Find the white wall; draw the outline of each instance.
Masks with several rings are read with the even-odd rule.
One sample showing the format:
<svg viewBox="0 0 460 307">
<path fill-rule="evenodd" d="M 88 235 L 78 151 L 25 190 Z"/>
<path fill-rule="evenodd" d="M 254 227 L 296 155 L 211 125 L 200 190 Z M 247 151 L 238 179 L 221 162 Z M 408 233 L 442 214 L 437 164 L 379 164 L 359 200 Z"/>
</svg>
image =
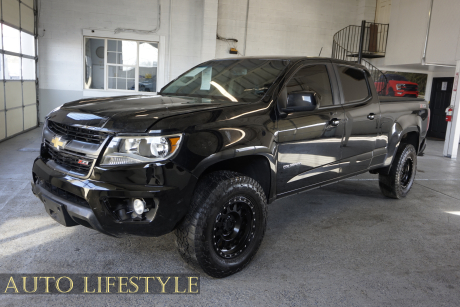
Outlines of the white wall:
<svg viewBox="0 0 460 307">
<path fill-rule="evenodd" d="M 143 30 L 152 30 L 157 26 L 158 4 L 157 0 L 57 0 L 42 0 L 41 4 L 39 26 L 39 74 L 40 120 L 43 121 L 44 117 L 53 109 L 63 103 L 84 97 L 83 86 L 83 29 L 96 29 L 100 32 L 112 33 L 117 28 L 123 28 Z M 204 34 L 203 30 L 204 16 L 204 0 L 161 0 L 161 23 L 160 30 L 154 35 L 164 37 L 165 41 L 166 53 L 163 60 L 166 81 L 174 78 L 185 70 L 201 62 L 202 58 L 202 48 L 208 48 L 207 56 L 214 58 L 214 53 L 209 48 L 209 33 Z M 214 13 L 217 15 L 217 0 L 206 0 L 208 9 L 215 2 Z M 212 29 L 212 18 L 207 18 L 208 28 Z M 106 92 L 105 95 L 119 95 L 119 93 Z M 203 38 L 208 38 L 207 44 L 203 44 Z M 217 22 L 217 16 L 214 19 L 214 27 Z M 172 26 L 169 32 L 170 23 Z"/>
<path fill-rule="evenodd" d="M 460 0 L 434 0 L 433 5 L 432 15 L 427 48 L 426 59 L 426 63 L 435 63 L 455 66 L 457 57 L 457 43 L 459 39 L 460 29 L 460 20 L 459 16 L 460 12 Z"/>
<path fill-rule="evenodd" d="M 376 0 L 286 0 L 281 2 L 277 0 L 249 0 L 249 10 L 246 55 L 286 55 L 317 56 L 323 46 L 322 56 L 331 57 L 333 35 L 341 29 L 349 25 L 359 25 L 363 18 L 374 20 Z M 240 53 L 244 54 L 247 0 L 219 0 L 218 31 L 220 36 L 228 38 L 236 38 L 239 42 L 235 45 Z M 217 41 L 216 56 L 220 58 L 235 56 L 228 53 L 230 48 L 227 42 Z"/>
<path fill-rule="evenodd" d="M 357 12 L 356 25 L 360 25 L 362 20 L 365 20 L 369 22 L 373 22 L 375 19 L 377 0 L 357 0 Z"/>
<path fill-rule="evenodd" d="M 370 60 L 373 64 L 382 70 L 387 70 L 407 72 L 424 73 L 428 76 L 425 100 L 429 101 L 430 97 L 433 77 L 454 77 L 456 60 L 460 58 L 460 19 L 458 15 L 460 11 L 460 0 L 434 0 L 433 4 L 425 64 L 422 61 L 427 34 L 431 0 L 392 0 L 391 7 L 387 52 L 384 58 Z"/>
<path fill-rule="evenodd" d="M 390 22 L 386 57 L 382 60 L 376 61 L 380 66 L 417 64 L 421 65 L 426 41 L 431 0 L 392 0 L 391 7 Z M 460 33 L 460 18 L 457 16 L 460 12 L 460 0 L 434 0 L 426 56 L 426 63 L 431 64 L 438 64 L 455 66 L 456 58 L 460 58 L 460 52 L 457 47 Z"/>
<path fill-rule="evenodd" d="M 387 50 L 385 60 L 385 65 L 395 65 L 421 63 L 423 49 L 425 42 L 428 20 L 428 14 L 430 6 L 430 0 L 392 0 Z"/>
<path fill-rule="evenodd" d="M 95 30 L 96 36 L 112 34 L 116 28 L 150 30 L 156 28 L 158 15 L 157 0 L 41 0 L 39 31 L 39 46 L 40 118 L 42 122 L 48 112 L 63 103 L 92 95 L 87 91 L 83 91 L 83 32 Z M 329 57 L 331 53 L 332 39 L 336 32 L 349 25 L 359 25 L 362 18 L 373 22 L 375 11 L 376 0 L 286 0 L 282 2 L 275 0 L 249 0 L 249 7 L 247 39 L 247 55 L 294 55 L 317 56 L 323 47 L 322 56 Z M 222 36 L 235 38 L 239 40 L 236 47 L 243 54 L 248 0 L 161 0 L 161 28 L 155 35 L 163 39 L 164 55 L 160 57 L 158 71 L 163 73 L 165 83 L 197 64 L 213 58 L 230 57 L 228 43 L 216 40 L 216 31 Z M 96 95 L 117 95 L 121 92 L 101 92 Z M 120 38 L 131 38 L 130 33 L 122 33 Z M 132 36 L 134 40 L 143 37 L 138 34 Z"/>
<path fill-rule="evenodd" d="M 113 30 L 117 28 L 154 29 L 157 22 L 157 12 L 156 1 L 132 0 L 128 2 L 121 0 L 112 0 L 108 6 L 105 0 L 85 0 L 81 1 L 65 0 L 43 0 L 40 13 L 39 32 L 40 36 L 39 41 L 40 88 L 45 89 L 72 90 L 83 90 L 83 47 L 82 30 L 91 28 Z M 162 28 L 159 33 L 164 35 L 167 31 L 168 23 L 163 21 Z"/>
</svg>

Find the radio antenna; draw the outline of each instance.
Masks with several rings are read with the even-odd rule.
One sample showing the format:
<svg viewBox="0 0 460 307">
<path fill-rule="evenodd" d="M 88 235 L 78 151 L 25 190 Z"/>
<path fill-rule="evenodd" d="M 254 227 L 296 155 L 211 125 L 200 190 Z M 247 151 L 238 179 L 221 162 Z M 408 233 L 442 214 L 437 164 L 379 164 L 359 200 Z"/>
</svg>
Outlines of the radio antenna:
<svg viewBox="0 0 460 307">
<path fill-rule="evenodd" d="M 322 51 L 323 47 L 322 46 L 319 54 L 319 58 L 321 55 Z"/>
</svg>

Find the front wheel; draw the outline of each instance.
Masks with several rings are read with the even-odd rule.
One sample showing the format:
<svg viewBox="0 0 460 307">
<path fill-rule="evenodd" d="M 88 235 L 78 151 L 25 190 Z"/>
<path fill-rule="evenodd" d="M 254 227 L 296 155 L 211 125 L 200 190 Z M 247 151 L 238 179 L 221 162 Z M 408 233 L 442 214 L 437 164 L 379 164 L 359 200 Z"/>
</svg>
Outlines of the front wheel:
<svg viewBox="0 0 460 307">
<path fill-rule="evenodd" d="M 252 259 L 256 253 L 262 241 L 266 229 L 267 209 L 265 193 L 258 182 L 253 179 L 237 173 L 228 171 L 218 171 L 208 175 L 199 182 L 192 200 L 191 209 L 176 230 L 176 243 L 180 254 L 184 260 L 193 266 L 201 269 L 210 276 L 220 278 L 231 275 L 243 269 Z"/>
<path fill-rule="evenodd" d="M 417 166 L 417 152 L 412 144 L 401 144 L 390 168 L 389 174 L 379 174 L 379 184 L 382 194 L 388 197 L 399 199 L 405 197 L 411 189 L 415 178 Z"/>
</svg>

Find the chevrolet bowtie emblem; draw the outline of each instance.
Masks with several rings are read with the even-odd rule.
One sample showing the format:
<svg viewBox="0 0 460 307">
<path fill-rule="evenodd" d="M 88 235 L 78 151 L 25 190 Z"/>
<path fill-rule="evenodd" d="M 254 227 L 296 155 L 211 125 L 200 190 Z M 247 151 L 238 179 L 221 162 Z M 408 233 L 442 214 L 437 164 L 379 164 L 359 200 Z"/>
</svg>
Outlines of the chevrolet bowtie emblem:
<svg viewBox="0 0 460 307">
<path fill-rule="evenodd" d="M 64 140 L 63 141 L 61 136 L 55 136 L 51 141 L 51 143 L 54 145 L 52 146 L 58 150 L 63 149 L 64 147 L 67 143 L 68 142 Z"/>
</svg>

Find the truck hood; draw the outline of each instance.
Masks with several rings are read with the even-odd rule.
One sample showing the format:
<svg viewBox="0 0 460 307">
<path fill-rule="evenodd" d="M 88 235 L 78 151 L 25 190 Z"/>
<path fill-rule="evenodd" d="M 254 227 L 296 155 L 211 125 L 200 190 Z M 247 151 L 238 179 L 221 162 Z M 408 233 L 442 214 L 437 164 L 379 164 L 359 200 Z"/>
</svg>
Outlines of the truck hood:
<svg viewBox="0 0 460 307">
<path fill-rule="evenodd" d="M 204 98 L 169 96 L 123 96 L 121 97 L 110 97 L 85 99 L 67 103 L 57 110 L 50 113 L 48 118 L 56 122 L 75 126 L 97 128 L 99 130 L 111 132 L 136 132 L 140 133 L 147 132 L 151 126 L 160 120 L 170 116 L 179 115 L 195 112 L 233 106 L 246 103 L 237 103 L 226 100 L 221 100 Z"/>
</svg>

